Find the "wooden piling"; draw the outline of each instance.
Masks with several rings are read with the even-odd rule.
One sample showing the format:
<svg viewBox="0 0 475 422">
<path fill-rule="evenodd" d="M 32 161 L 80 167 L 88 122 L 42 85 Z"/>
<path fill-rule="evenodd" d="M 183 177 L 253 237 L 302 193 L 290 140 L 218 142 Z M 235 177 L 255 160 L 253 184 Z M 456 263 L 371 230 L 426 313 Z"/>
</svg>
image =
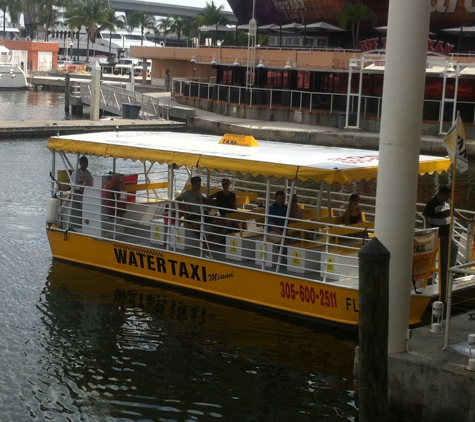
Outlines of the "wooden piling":
<svg viewBox="0 0 475 422">
<path fill-rule="evenodd" d="M 359 403 L 359 421 L 370 421 L 387 422 L 389 414 L 388 407 L 388 335 L 389 313 L 389 265 L 390 253 L 378 239 L 374 238 L 359 251 L 359 291 L 360 295 L 359 316 L 359 367 L 357 383 Z"/>
</svg>

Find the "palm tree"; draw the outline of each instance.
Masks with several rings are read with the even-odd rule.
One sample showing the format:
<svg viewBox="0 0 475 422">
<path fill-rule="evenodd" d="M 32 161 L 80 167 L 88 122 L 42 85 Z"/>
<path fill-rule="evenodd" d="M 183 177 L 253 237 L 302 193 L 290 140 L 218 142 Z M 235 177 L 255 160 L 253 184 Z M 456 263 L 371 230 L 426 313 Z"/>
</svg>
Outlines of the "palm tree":
<svg viewBox="0 0 475 422">
<path fill-rule="evenodd" d="M 22 0 L 0 0 L 0 8 L 3 13 L 3 28 L 4 38 L 5 40 L 6 28 L 6 13 L 8 12 L 10 16 L 12 22 L 17 23 L 19 22 L 19 16 L 21 13 L 23 8 L 23 4 Z"/>
<path fill-rule="evenodd" d="M 140 28 L 141 32 L 141 45 L 143 45 L 143 41 L 145 29 L 154 29 L 155 25 L 156 25 L 156 21 L 154 17 L 151 13 L 142 11 L 134 11 L 128 19 L 128 25 L 131 29 Z"/>
<path fill-rule="evenodd" d="M 189 19 L 187 19 L 180 17 L 176 17 L 173 21 L 172 25 L 171 26 L 171 30 L 176 33 L 178 42 L 179 44 L 181 36 L 184 33 L 189 22 Z"/>
<path fill-rule="evenodd" d="M 338 19 L 340 27 L 346 30 L 350 23 L 353 43 L 353 48 L 357 48 L 357 44 L 359 40 L 359 34 L 360 26 L 361 22 L 366 20 L 371 19 L 374 25 L 377 21 L 376 15 L 372 9 L 365 5 L 357 3 L 349 3 L 341 8 Z"/>
<path fill-rule="evenodd" d="M 107 21 L 100 26 L 100 30 L 108 30 L 110 35 L 109 40 L 109 51 L 108 58 L 109 64 L 111 61 L 111 47 L 112 43 L 111 41 L 112 37 L 112 33 L 116 31 L 119 28 L 125 28 L 126 24 L 124 16 L 116 16 L 116 13 L 114 9 L 109 9 L 107 15 Z"/>
<path fill-rule="evenodd" d="M 31 36 L 33 32 L 38 26 L 44 28 L 46 32 L 45 39 L 47 42 L 49 38 L 49 31 L 54 29 L 60 17 L 65 15 L 64 11 L 71 5 L 71 0 L 26 0 L 24 3 L 23 11 L 25 15 L 25 26 L 29 28 L 29 32 Z"/>
<path fill-rule="evenodd" d="M 87 42 L 86 63 L 89 63 L 89 44 L 90 40 L 95 40 L 96 32 L 99 27 L 107 22 L 110 13 L 109 0 L 84 0 L 69 11 L 69 25 L 72 30 L 78 29 L 82 26 L 86 27 L 87 37 Z"/>
<path fill-rule="evenodd" d="M 167 35 L 172 29 L 172 27 L 174 23 L 174 18 L 170 16 L 166 16 L 168 17 L 161 18 L 158 25 L 157 30 L 158 28 L 158 33 L 162 32 L 163 34 L 164 41 L 164 45 L 166 45 L 166 41 Z"/>
<path fill-rule="evenodd" d="M 188 42 L 190 38 L 198 37 L 199 33 L 199 26 L 196 18 L 187 18 L 189 19 L 185 19 L 185 24 L 183 29 L 183 33 L 187 38 L 187 45 L 188 47 Z"/>
<path fill-rule="evenodd" d="M 225 25 L 229 23 L 228 18 L 224 15 L 223 10 L 224 6 L 221 5 L 217 8 L 213 0 L 209 4 L 207 1 L 205 8 L 198 14 L 197 19 L 199 26 L 219 25 L 217 24 Z"/>
</svg>

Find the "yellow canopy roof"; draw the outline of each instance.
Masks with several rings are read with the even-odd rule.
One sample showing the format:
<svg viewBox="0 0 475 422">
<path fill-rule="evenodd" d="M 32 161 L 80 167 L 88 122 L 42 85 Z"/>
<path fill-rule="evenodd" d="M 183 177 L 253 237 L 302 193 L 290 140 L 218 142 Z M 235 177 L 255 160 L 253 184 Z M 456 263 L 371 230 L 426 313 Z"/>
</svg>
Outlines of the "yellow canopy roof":
<svg viewBox="0 0 475 422">
<path fill-rule="evenodd" d="M 50 138 L 48 145 L 49 150 L 100 156 L 172 164 L 203 169 L 214 170 L 268 177 L 319 181 L 344 183 L 352 181 L 367 180 L 377 177 L 379 153 L 375 151 L 263 141 L 258 141 L 258 147 L 251 147 L 218 143 L 222 137 L 189 133 L 171 132 L 102 132 L 84 134 L 59 136 Z M 450 165 L 450 159 L 432 156 L 420 156 L 419 174 L 448 171 Z"/>
</svg>

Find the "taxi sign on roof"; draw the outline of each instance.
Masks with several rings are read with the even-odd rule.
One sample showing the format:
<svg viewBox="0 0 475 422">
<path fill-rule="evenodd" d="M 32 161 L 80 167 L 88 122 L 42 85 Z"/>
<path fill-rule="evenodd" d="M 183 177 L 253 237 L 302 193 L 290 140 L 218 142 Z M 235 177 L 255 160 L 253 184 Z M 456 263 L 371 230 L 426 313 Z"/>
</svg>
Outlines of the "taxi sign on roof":
<svg viewBox="0 0 475 422">
<path fill-rule="evenodd" d="M 226 134 L 220 139 L 219 144 L 225 144 L 241 146 L 256 147 L 260 146 L 259 145 L 253 136 L 249 136 L 232 134 Z"/>
</svg>

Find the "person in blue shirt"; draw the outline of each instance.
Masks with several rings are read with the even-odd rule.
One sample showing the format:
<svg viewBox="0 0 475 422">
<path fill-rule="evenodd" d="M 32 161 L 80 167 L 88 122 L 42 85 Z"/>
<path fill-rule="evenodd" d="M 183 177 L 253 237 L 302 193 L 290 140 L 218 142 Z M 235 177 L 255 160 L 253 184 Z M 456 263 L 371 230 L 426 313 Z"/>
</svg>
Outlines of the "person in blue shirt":
<svg viewBox="0 0 475 422">
<path fill-rule="evenodd" d="M 285 193 L 282 191 L 277 191 L 275 195 L 275 202 L 269 207 L 268 232 L 268 237 L 269 241 L 276 243 L 281 243 L 281 238 L 283 234 L 283 230 L 285 225 L 285 219 L 287 216 L 287 211 L 288 207 L 285 201 Z"/>
</svg>

